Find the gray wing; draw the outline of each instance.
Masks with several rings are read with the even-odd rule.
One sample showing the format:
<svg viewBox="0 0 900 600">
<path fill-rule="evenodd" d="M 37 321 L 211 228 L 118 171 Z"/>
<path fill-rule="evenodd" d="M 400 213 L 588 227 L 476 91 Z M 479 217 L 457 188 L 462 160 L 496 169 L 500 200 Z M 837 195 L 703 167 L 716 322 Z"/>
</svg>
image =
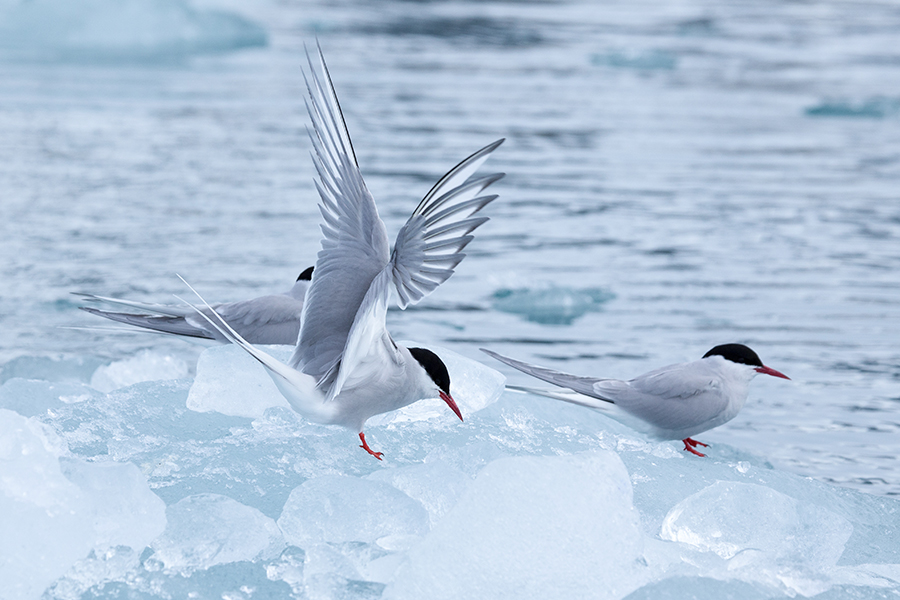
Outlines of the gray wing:
<svg viewBox="0 0 900 600">
<path fill-rule="evenodd" d="M 308 55 L 310 75 L 306 80 L 309 97 L 307 107 L 312 126 L 309 133 L 314 148 L 313 159 L 318 175 L 316 186 L 321 200 L 319 207 L 324 221 L 321 227 L 323 233 L 322 248 L 318 255 L 310 287 L 307 293 L 299 341 L 289 364 L 327 386 L 335 375 L 355 317 L 373 280 L 389 262 L 389 248 L 385 228 L 359 170 L 348 132 L 322 53 L 319 48 L 319 69 Z"/>
<path fill-rule="evenodd" d="M 205 339 L 217 339 L 217 336 L 208 331 L 190 324 L 182 317 L 178 317 L 154 315 L 146 315 L 105 311 L 89 307 L 78 307 L 91 314 L 129 325 L 162 333 Z M 220 341 L 226 341 L 223 337 Z"/>
<path fill-rule="evenodd" d="M 242 337 L 249 343 L 293 345 L 297 343 L 303 308 L 303 301 L 286 295 L 279 294 L 260 297 L 250 300 L 215 306 L 216 312 Z M 195 313 L 187 318 L 188 322 L 198 327 L 211 328 Z M 207 312 L 207 316 L 211 316 L 211 312 Z"/>
<path fill-rule="evenodd" d="M 398 293 L 400 307 L 405 309 L 408 304 L 417 302 L 449 278 L 458 264 L 466 256 L 461 252 L 473 238 L 472 232 L 487 221 L 489 217 L 473 216 L 498 196 L 481 194 L 487 187 L 505 175 L 497 173 L 473 179 L 473 175 L 488 157 L 504 140 L 500 139 L 469 156 L 441 178 L 423 199 L 398 233 L 391 259 L 393 283 Z"/>
<path fill-rule="evenodd" d="M 175 317 L 185 317 L 194 314 L 193 310 L 185 307 L 133 301 L 84 293 L 72 292 L 73 295 L 79 296 L 91 301 L 104 302 L 133 308 L 158 315 L 163 315 Z"/>
<path fill-rule="evenodd" d="M 615 403 L 612 399 L 598 393 L 594 385 L 600 382 L 617 380 L 607 380 L 573 375 L 551 369 L 538 366 L 527 363 L 501 355 L 481 347 L 481 351 L 498 360 L 529 375 L 555 385 L 573 390 L 581 394 L 609 403 Z M 576 403 L 588 405 L 583 402 Z"/>
<path fill-rule="evenodd" d="M 239 302 L 213 305 L 216 311 L 245 339 L 251 343 L 292 345 L 296 343 L 300 327 L 303 301 L 286 295 L 272 295 Z M 139 314 L 105 311 L 89 307 L 79 307 L 88 313 L 133 326 L 168 334 L 214 340 L 227 343 L 228 339 L 211 326 L 190 308 L 188 314 L 181 315 L 182 307 L 137 302 L 82 294 L 78 294 L 94 300 L 100 300 L 149 311 L 157 314 Z M 211 316 L 213 311 L 206 311 L 207 316 Z"/>
</svg>

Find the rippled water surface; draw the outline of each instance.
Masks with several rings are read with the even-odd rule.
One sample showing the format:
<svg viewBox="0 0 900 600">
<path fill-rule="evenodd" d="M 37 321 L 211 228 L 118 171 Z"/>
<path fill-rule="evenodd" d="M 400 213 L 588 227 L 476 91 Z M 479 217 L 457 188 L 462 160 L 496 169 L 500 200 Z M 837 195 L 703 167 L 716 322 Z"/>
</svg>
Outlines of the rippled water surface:
<svg viewBox="0 0 900 600">
<path fill-rule="evenodd" d="M 320 239 L 303 99 L 303 43 L 322 42 L 362 168 L 390 232 L 395 232 L 430 185 L 463 156 L 500 137 L 508 139 L 488 165 L 508 175 L 493 188 L 501 195 L 455 276 L 417 307 L 388 316 L 395 338 L 428 341 L 481 360 L 480 346 L 567 371 L 626 379 L 660 365 L 698 358 L 719 342 L 744 342 L 793 381 L 759 378 L 741 415 L 703 438 L 753 451 L 785 469 L 878 494 L 900 494 L 900 99 L 900 5 L 888 2 L 587 2 L 347 2 L 336 3 L 234 2 L 225 7 L 264 27 L 268 44 L 228 53 L 172 52 L 98 60 L 95 52 L 37 53 L 0 62 L 0 273 L 0 355 L 4 379 L 26 372 L 39 356 L 93 365 L 151 350 L 193 362 L 199 347 L 163 337 L 61 328 L 98 326 L 69 292 L 84 291 L 166 303 L 185 291 L 174 273 L 183 274 L 212 300 L 235 300 L 286 289 L 315 256 Z M 526 383 L 525 377 L 507 371 L 512 383 Z"/>
</svg>

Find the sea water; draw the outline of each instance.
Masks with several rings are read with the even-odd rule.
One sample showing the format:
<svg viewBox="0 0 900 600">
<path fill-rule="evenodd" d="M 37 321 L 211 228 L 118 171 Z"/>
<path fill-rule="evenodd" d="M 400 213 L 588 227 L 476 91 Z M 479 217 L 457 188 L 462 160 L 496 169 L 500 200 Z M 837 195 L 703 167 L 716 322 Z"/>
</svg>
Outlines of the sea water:
<svg viewBox="0 0 900 600">
<path fill-rule="evenodd" d="M 898 514 L 900 430 L 900 203 L 900 13 L 893 3 L 679 2 L 311 3 L 204 1 L 6 0 L 0 4 L 0 270 L 0 418 L 2 450 L 4 593 L 8 598 L 179 597 L 421 597 L 442 591 L 449 597 L 895 597 L 898 593 Z M 324 49 L 363 171 L 391 235 L 440 175 L 471 152 L 502 136 L 507 139 L 482 170 L 508 173 L 492 190 L 500 194 L 455 276 L 419 305 L 387 315 L 392 335 L 459 354 L 453 388 L 469 389 L 463 424 L 437 404 L 371 420 L 368 439 L 387 459 L 380 464 L 357 448 L 354 432 L 309 424 L 290 410 L 235 348 L 209 348 L 163 336 L 85 329 L 112 326 L 77 310 L 80 291 L 164 303 L 186 293 L 178 272 L 211 300 L 227 302 L 285 290 L 315 258 L 320 238 L 303 98 L 303 43 Z M 758 377 L 739 417 L 700 438 L 711 445 L 707 460 L 686 455 L 676 443 L 655 443 L 589 410 L 501 390 L 502 382 L 534 384 L 477 351 L 480 346 L 572 373 L 627 378 L 665 364 L 696 359 L 716 344 L 745 342 L 792 381 Z"/>
</svg>

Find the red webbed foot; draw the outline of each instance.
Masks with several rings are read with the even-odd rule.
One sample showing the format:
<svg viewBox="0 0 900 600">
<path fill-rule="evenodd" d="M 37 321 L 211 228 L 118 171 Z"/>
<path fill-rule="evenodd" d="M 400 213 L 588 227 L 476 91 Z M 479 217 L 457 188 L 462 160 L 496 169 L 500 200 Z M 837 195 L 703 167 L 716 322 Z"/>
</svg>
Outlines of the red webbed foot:
<svg viewBox="0 0 900 600">
<path fill-rule="evenodd" d="M 686 438 L 682 440 L 685 446 L 684 450 L 685 450 L 700 457 L 705 457 L 706 455 L 699 452 L 700 451 L 695 450 L 696 446 L 708 447 L 708 445 L 704 443 L 698 441 L 691 438 Z"/>
<path fill-rule="evenodd" d="M 377 459 L 382 460 L 383 452 L 376 452 L 371 449 L 366 442 L 364 433 L 360 431 L 359 436 L 362 443 L 360 447 L 373 456 Z"/>
</svg>

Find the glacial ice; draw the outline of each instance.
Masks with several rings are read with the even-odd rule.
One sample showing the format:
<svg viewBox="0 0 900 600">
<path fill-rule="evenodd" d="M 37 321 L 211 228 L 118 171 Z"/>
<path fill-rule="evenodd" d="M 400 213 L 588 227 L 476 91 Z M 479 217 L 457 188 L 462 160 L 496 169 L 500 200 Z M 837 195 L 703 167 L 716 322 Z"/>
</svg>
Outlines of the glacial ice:
<svg viewBox="0 0 900 600">
<path fill-rule="evenodd" d="M 236 14 L 222 11 L 193 9 L 185 0 L 20 0 L 0 5 L 0 55 L 7 58 L 31 60 L 102 62 L 153 62 L 177 60 L 190 55 L 223 52 L 245 47 L 264 46 L 267 42 L 267 34 L 262 27 Z"/>
<path fill-rule="evenodd" d="M 599 413 L 525 394 L 501 393 L 504 377 L 486 366 L 444 351 L 466 419 L 462 424 L 444 406 L 367 425 L 368 438 L 386 457 L 381 463 L 360 450 L 353 431 L 308 423 L 277 400 L 238 383 L 269 381 L 234 345 L 206 349 L 194 379 L 144 381 L 104 393 L 82 382 L 10 378 L 0 387 L 0 530 L 0 599 L 162 597 L 393 598 L 449 597 L 534 598 L 588 597 L 642 599 L 706 597 L 746 599 L 782 598 L 887 598 L 900 596 L 900 501 L 839 488 L 772 468 L 757 456 L 717 443 L 703 460 L 682 452 L 678 444 L 651 442 Z M 137 361 L 134 376 L 139 380 L 152 376 L 154 365 Z M 235 385 L 214 386 L 231 374 Z"/>
<path fill-rule="evenodd" d="M 290 409 L 290 405 L 278 390 L 262 365 L 233 343 L 207 348 L 198 359 L 196 376 L 188 394 L 187 407 L 193 411 L 202 412 L 215 411 L 227 415 L 257 418 L 262 416 L 267 408 L 278 406 Z M 293 348 L 285 346 L 259 346 L 262 350 L 285 363 L 289 360 Z"/>
<path fill-rule="evenodd" d="M 186 378 L 189 374 L 189 368 L 184 361 L 171 356 L 158 354 L 146 349 L 133 357 L 99 366 L 92 375 L 90 381 L 91 387 L 103 392 L 108 392 L 135 384 L 144 381 L 148 381 Z"/>
<path fill-rule="evenodd" d="M 90 463 L 66 456 L 65 444 L 48 425 L 6 409 L 0 409 L 0 513 L 0 557 L 0 579 L 3 583 L 0 598 L 39 598 L 44 590 L 64 574 L 77 561 L 93 550 L 121 546 L 142 549 L 161 533 L 165 525 L 165 505 L 148 487 L 146 480 L 135 465 L 128 463 Z"/>
<path fill-rule="evenodd" d="M 537 323 L 558 325 L 569 324 L 588 312 L 601 310 L 602 305 L 615 296 L 607 290 L 599 288 L 576 289 L 552 286 L 545 288 L 498 289 L 493 295 L 492 306 L 495 310 L 520 315 L 526 319 Z"/>
<path fill-rule="evenodd" d="M 215 494 L 199 494 L 184 498 L 166 509 L 167 524 L 164 532 L 151 543 L 155 560 L 161 561 L 167 569 L 187 571 L 199 569 L 208 569 L 215 565 L 278 557 L 285 546 L 283 535 L 274 520 L 264 515 L 257 509 L 242 504 L 226 496 Z"/>
</svg>

